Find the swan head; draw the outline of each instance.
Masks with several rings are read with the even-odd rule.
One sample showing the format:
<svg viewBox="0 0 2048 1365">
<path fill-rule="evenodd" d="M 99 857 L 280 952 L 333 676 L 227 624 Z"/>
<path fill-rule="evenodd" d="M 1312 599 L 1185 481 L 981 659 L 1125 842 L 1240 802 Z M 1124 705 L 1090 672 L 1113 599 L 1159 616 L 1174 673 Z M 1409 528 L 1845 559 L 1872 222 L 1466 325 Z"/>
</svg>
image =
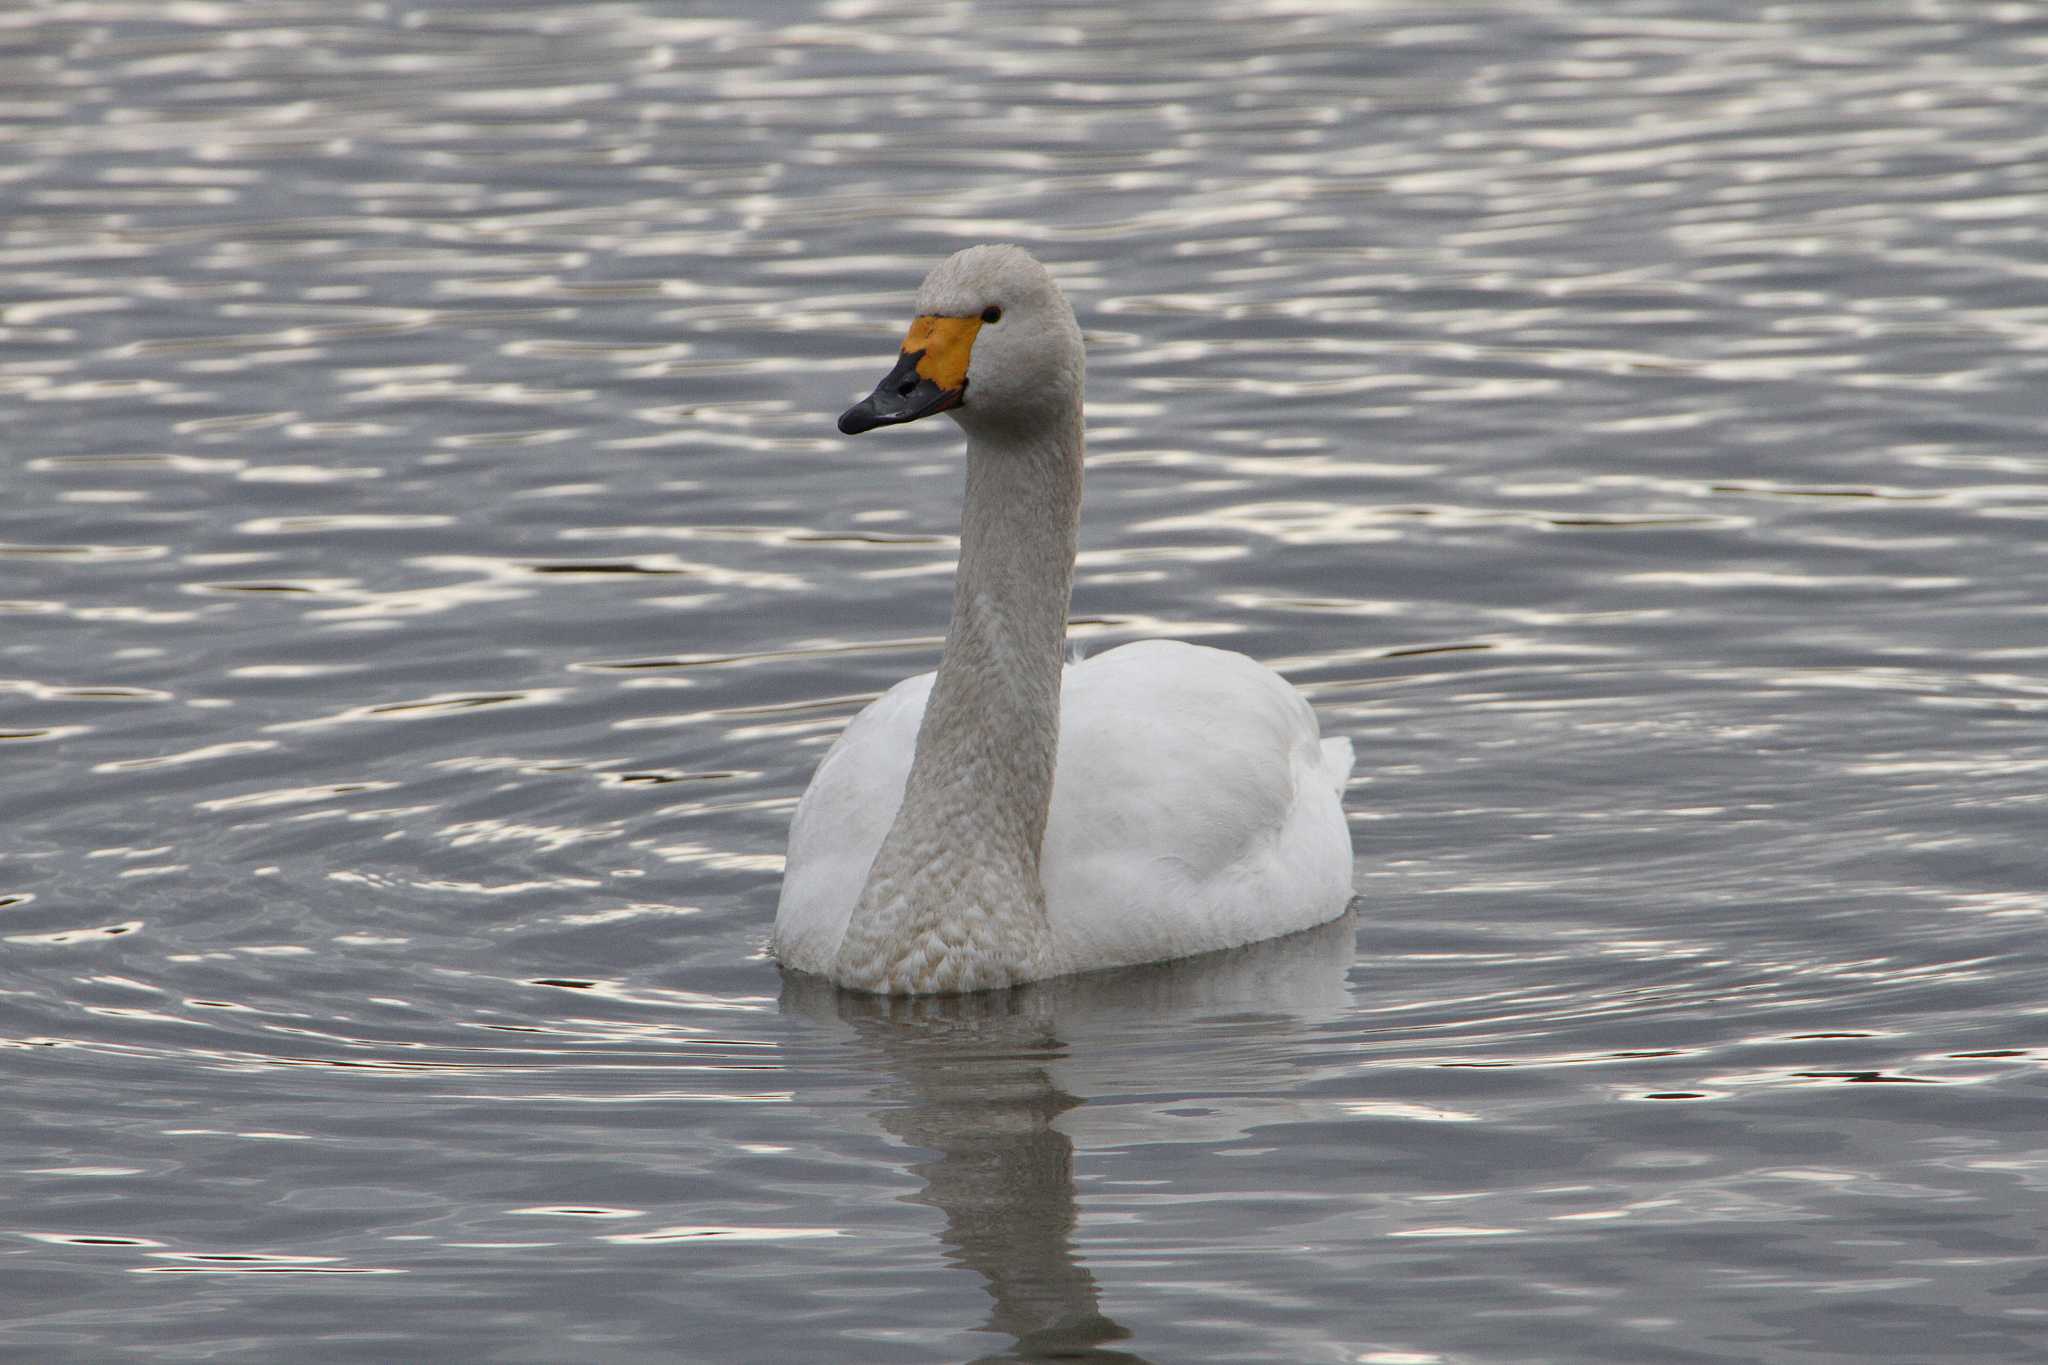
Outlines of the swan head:
<svg viewBox="0 0 2048 1365">
<path fill-rule="evenodd" d="M 985 244 L 960 251 L 933 269 L 917 293 L 914 318 L 895 366 L 867 398 L 840 415 L 839 430 L 850 435 L 947 411 L 966 430 L 1047 423 L 1079 410 L 1084 370 L 1082 337 L 1071 307 L 1047 269 L 1020 247 Z"/>
</svg>

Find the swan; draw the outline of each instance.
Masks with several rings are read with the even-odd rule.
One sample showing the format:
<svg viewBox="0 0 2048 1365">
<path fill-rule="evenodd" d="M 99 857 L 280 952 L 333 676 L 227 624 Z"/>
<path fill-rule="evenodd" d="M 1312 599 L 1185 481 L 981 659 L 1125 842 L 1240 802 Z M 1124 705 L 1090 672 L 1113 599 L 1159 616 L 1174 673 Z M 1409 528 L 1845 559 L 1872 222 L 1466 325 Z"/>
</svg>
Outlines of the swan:
<svg viewBox="0 0 2048 1365">
<path fill-rule="evenodd" d="M 1135 641 L 1069 666 L 1063 658 L 1082 491 L 1084 342 L 1072 309 L 1049 272 L 1021 248 L 989 244 L 955 253 L 927 275 L 895 368 L 837 423 L 849 435 L 946 412 L 967 434 L 965 496 L 952 617 L 938 670 L 901 681 L 857 715 L 826 754 L 794 813 L 770 952 L 783 966 L 853 990 L 892 996 L 965 993 L 1228 948 L 1312 927 L 1340 916 L 1351 902 L 1352 849 L 1341 797 L 1354 757 L 1349 739 L 1323 739 L 1306 699 L 1274 671 L 1238 653 L 1173 641 Z"/>
</svg>

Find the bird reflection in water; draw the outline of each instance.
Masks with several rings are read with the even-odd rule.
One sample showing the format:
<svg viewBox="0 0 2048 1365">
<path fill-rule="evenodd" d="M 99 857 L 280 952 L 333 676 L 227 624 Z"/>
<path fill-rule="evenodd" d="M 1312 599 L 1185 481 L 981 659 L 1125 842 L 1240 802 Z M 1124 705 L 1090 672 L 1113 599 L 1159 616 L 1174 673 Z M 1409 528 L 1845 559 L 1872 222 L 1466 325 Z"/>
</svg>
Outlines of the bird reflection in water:
<svg viewBox="0 0 2048 1365">
<path fill-rule="evenodd" d="M 1006 1335 L 1013 1343 L 982 1360 L 1140 1361 L 1143 1356 L 1110 1346 L 1132 1335 L 1101 1308 L 1099 1287 L 1076 1247 L 1075 1132 L 1085 1132 L 1087 1101 L 1141 1087 L 1146 1094 L 1269 1089 L 1265 1049 L 1233 1047 L 1228 1055 L 1185 1045 L 1187 1028 L 1225 1018 L 1234 1044 L 1268 1036 L 1277 1046 L 1299 1038 L 1310 1024 L 1339 1016 L 1349 1003 L 1344 974 L 1354 956 L 1355 915 L 1299 934 L 1199 958 L 1041 982 L 1004 991 L 961 996 L 890 997 L 841 991 L 818 977 L 785 972 L 781 1007 L 852 1043 L 854 1058 L 873 1066 L 871 1118 L 877 1128 L 927 1155 L 905 1168 L 925 1183 L 912 1200 L 938 1210 L 946 1222 L 940 1239 L 948 1261 L 979 1274 L 994 1306 L 980 1330 Z M 1119 1132 L 1116 1142 L 1189 1139 L 1178 1121 L 1170 1133 Z M 1234 1118 L 1218 1114 L 1222 1130 L 1196 1135 L 1212 1144 L 1239 1136 Z M 1175 1047 L 1143 1045 L 1178 1038 Z"/>
</svg>

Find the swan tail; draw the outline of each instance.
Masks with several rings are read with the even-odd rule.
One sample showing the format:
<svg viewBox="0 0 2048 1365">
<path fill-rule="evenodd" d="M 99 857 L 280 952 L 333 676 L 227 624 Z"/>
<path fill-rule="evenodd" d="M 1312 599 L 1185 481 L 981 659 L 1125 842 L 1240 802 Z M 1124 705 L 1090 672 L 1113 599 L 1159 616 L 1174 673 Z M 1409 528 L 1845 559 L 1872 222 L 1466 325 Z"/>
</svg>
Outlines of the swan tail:
<svg viewBox="0 0 2048 1365">
<path fill-rule="evenodd" d="M 1340 795 L 1344 791 L 1354 764 L 1355 756 L 1352 740 L 1347 737 L 1339 737 L 1321 740 L 1322 767 L 1327 780 Z"/>
</svg>

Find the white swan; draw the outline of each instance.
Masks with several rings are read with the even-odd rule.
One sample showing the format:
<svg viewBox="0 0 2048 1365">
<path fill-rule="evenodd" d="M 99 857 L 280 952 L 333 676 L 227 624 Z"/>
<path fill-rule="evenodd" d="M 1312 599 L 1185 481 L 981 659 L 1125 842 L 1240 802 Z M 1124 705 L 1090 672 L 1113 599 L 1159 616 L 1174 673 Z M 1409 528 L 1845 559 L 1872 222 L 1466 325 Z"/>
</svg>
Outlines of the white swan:
<svg viewBox="0 0 2048 1365">
<path fill-rule="evenodd" d="M 771 950 L 784 965 L 859 990 L 888 994 L 957 993 L 1228 948 L 1324 923 L 1351 901 L 1352 850 L 1340 796 L 1353 760 L 1349 739 L 1321 740 L 1313 711 L 1286 680 L 1241 654 L 1170 641 L 1141 641 L 1062 667 L 1082 481 L 1083 341 L 1071 308 L 1046 269 L 1018 247 L 979 246 L 955 254 L 927 276 L 896 368 L 838 423 L 848 435 L 945 411 L 968 433 L 966 494 L 952 619 L 939 669 L 899 683 L 855 718 L 825 757 L 795 813 Z"/>
</svg>

